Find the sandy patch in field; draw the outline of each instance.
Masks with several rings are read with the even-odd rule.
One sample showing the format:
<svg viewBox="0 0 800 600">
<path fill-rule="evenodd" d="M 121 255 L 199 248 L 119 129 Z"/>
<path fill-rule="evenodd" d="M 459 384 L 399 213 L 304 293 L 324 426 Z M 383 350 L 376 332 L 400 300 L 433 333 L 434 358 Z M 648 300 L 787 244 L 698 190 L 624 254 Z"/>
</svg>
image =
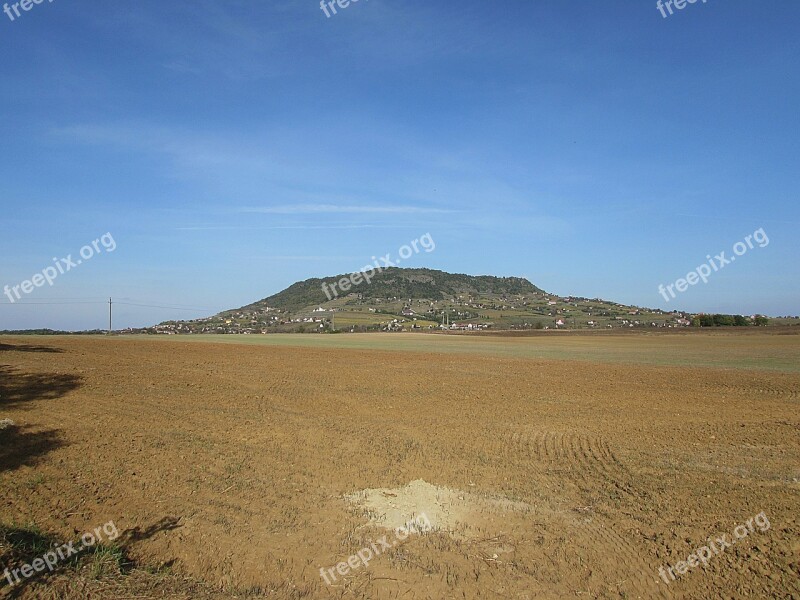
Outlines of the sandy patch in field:
<svg viewBox="0 0 800 600">
<path fill-rule="evenodd" d="M 514 502 L 502 497 L 487 497 L 468 492 L 431 484 L 419 478 L 400 488 L 390 488 L 367 489 L 347 495 L 345 498 L 356 507 L 364 511 L 372 523 L 384 528 L 395 530 L 424 515 L 430 523 L 430 529 L 469 536 L 469 531 L 474 527 L 492 520 L 493 516 L 515 512 L 526 513 L 533 509 L 530 504 L 522 502 Z"/>
</svg>

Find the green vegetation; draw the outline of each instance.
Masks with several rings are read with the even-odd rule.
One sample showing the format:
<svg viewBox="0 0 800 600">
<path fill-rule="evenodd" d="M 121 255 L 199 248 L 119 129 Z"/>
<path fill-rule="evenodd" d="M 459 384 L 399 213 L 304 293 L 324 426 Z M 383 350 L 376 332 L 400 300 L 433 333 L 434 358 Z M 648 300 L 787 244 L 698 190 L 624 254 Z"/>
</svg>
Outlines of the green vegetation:
<svg viewBox="0 0 800 600">
<path fill-rule="evenodd" d="M 86 566 L 92 579 L 98 579 L 102 577 L 111 577 L 126 573 L 130 569 L 133 564 L 126 556 L 124 551 L 120 546 L 99 544 L 89 549 L 89 553 L 85 560 Z"/>
<path fill-rule="evenodd" d="M 45 534 L 36 524 L 21 526 L 0 524 L 0 559 L 6 565 L 16 565 L 29 564 L 64 544 L 53 535 Z M 126 557 L 124 549 L 118 546 L 100 543 L 86 548 L 77 554 L 65 559 L 59 559 L 55 570 L 79 570 L 85 567 L 92 579 L 123 574 L 134 564 Z"/>
<path fill-rule="evenodd" d="M 769 318 L 759 315 L 757 315 L 751 319 L 740 315 L 713 314 L 701 314 L 695 316 L 692 320 L 692 327 L 698 327 L 735 326 L 739 327 L 744 326 L 765 326 L 769 324 Z"/>
<path fill-rule="evenodd" d="M 53 538 L 43 533 L 36 525 L 32 524 L 25 526 L 16 526 L 12 524 L 11 526 L 0 525 L 0 547 L 4 557 L 19 559 L 31 559 L 41 556 L 52 548 L 55 542 Z"/>
<path fill-rule="evenodd" d="M 409 298 L 423 298 L 433 300 L 440 300 L 460 295 L 471 294 L 519 295 L 541 293 L 542 291 L 524 278 L 463 275 L 428 269 L 404 269 L 393 267 L 375 273 L 370 283 L 362 283 L 351 290 L 364 299 Z M 330 300 L 323 290 L 323 284 L 330 286 L 348 275 L 338 275 L 334 277 L 310 279 L 296 283 L 279 293 L 247 306 L 240 310 L 260 308 L 266 306 L 293 312 L 312 305 L 322 305 Z"/>
</svg>

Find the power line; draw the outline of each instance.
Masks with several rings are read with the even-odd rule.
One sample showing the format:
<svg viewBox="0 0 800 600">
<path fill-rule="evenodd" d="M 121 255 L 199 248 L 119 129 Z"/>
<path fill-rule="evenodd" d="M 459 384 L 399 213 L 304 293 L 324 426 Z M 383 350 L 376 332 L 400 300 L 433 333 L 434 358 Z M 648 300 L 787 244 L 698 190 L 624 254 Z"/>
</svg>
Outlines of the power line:
<svg viewBox="0 0 800 600">
<path fill-rule="evenodd" d="M 105 304 L 105 301 L 79 301 L 57 302 L 44 302 L 35 301 L 31 302 L 17 302 L 13 303 L 9 302 L 0 302 L 0 306 L 23 306 L 46 305 L 88 305 Z"/>
<path fill-rule="evenodd" d="M 161 304 L 157 301 L 143 300 L 139 300 L 135 298 L 121 297 L 118 302 L 123 302 L 127 301 L 135 303 L 141 303 L 147 306 L 157 305 Z M 193 305 L 189 305 L 178 303 L 171 303 L 170 306 L 172 307 L 185 308 L 189 308 L 193 309 L 198 308 Z M 214 310 L 212 309 L 198 309 L 199 310 Z"/>
<path fill-rule="evenodd" d="M 60 301 L 37 301 L 17 302 L 13 303 L 9 302 L 0 302 L 0 306 L 30 306 L 53 305 L 59 306 L 62 305 L 91 305 L 108 304 L 109 301 Z M 215 309 L 180 306 L 172 306 L 114 301 L 113 304 L 117 304 L 131 306 L 172 310 L 181 310 L 199 312 L 215 312 Z"/>
<path fill-rule="evenodd" d="M 213 312 L 213 309 L 199 308 L 181 307 L 171 306 L 155 305 L 123 302 L 119 301 L 115 301 L 114 304 L 118 304 L 130 306 L 167 309 L 176 310 L 185 310 L 198 312 Z"/>
<path fill-rule="evenodd" d="M 84 301 L 105 301 L 103 297 L 92 296 L 90 297 L 70 297 L 48 298 L 40 298 L 45 301 L 49 300 L 53 300 L 64 301 L 64 300 L 71 301 L 75 301 L 79 300 Z"/>
<path fill-rule="evenodd" d="M 207 314 L 217 312 L 212 309 L 182 306 L 172 306 L 132 302 L 118 301 L 114 302 L 111 296 L 107 301 L 79 301 L 64 299 L 48 299 L 18 302 L 0 302 L 0 306 L 50 306 L 93 305 L 108 304 L 108 333 L 110 336 L 113 332 L 113 305 L 116 304 L 127 306 L 149 308 L 165 310 L 199 312 Z"/>
</svg>

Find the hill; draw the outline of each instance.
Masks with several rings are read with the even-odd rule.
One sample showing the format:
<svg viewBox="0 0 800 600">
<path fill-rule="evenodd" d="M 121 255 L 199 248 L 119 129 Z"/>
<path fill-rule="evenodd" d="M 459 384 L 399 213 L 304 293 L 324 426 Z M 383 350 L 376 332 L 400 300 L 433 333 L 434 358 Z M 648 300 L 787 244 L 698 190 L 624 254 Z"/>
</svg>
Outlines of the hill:
<svg viewBox="0 0 800 600">
<path fill-rule="evenodd" d="M 340 293 L 342 279 L 351 275 L 309 279 L 295 283 L 281 292 L 240 308 L 225 311 L 211 317 L 189 321 L 168 321 L 146 331 L 152 333 L 247 333 L 397 330 L 464 329 L 472 330 L 643 327 L 681 327 L 690 325 L 691 315 L 625 305 L 596 298 L 564 297 L 548 293 L 524 278 L 455 274 L 429 269 L 411 269 L 392 267 L 375 273 L 371 278 Z M 331 294 L 331 289 L 336 283 L 338 288 Z"/>
<path fill-rule="evenodd" d="M 492 276 L 473 276 L 461 274 L 452 274 L 441 271 L 428 269 L 406 269 L 394 267 L 375 273 L 369 283 L 364 282 L 360 285 L 353 288 L 353 292 L 365 300 L 400 298 L 440 300 L 461 295 L 477 295 L 484 294 L 505 296 L 543 293 L 542 290 L 523 278 L 510 277 L 504 278 Z M 294 312 L 310 306 L 323 304 L 329 301 L 333 295 L 330 291 L 326 294 L 324 284 L 328 290 L 348 275 L 339 275 L 322 279 L 315 278 L 296 283 L 279 293 L 237 310 L 256 310 L 266 307 L 271 307 Z"/>
</svg>

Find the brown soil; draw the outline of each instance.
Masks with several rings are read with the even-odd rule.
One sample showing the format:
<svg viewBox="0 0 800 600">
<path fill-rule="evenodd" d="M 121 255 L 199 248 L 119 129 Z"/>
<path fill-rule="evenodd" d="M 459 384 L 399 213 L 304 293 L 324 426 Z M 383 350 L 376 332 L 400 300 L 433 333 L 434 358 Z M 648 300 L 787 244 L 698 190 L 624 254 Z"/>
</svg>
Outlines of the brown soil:
<svg viewBox="0 0 800 600">
<path fill-rule="evenodd" d="M 58 579 L 76 575 L 40 575 L 2 594 L 43 597 L 59 588 L 61 597 L 202 597 L 189 583 L 137 588 L 149 569 L 162 567 L 220 597 L 261 595 L 278 598 L 623 598 L 800 597 L 800 375 L 780 372 L 618 365 L 426 353 L 311 349 L 61 337 L 34 344 L 26 338 L 5 338 L 0 346 L 0 418 L 14 422 L 0 431 L 0 524 L 34 524 L 66 541 L 111 520 L 124 532 L 125 551 L 141 568 L 119 580 L 70 587 Z M 422 511 L 437 525 L 434 531 L 413 536 L 329 587 L 320 576 L 320 568 L 333 566 Z M 710 538 L 727 534 L 763 511 L 770 521 L 769 530 L 757 530 L 668 585 L 659 577 L 658 567 L 677 565 Z"/>
</svg>

